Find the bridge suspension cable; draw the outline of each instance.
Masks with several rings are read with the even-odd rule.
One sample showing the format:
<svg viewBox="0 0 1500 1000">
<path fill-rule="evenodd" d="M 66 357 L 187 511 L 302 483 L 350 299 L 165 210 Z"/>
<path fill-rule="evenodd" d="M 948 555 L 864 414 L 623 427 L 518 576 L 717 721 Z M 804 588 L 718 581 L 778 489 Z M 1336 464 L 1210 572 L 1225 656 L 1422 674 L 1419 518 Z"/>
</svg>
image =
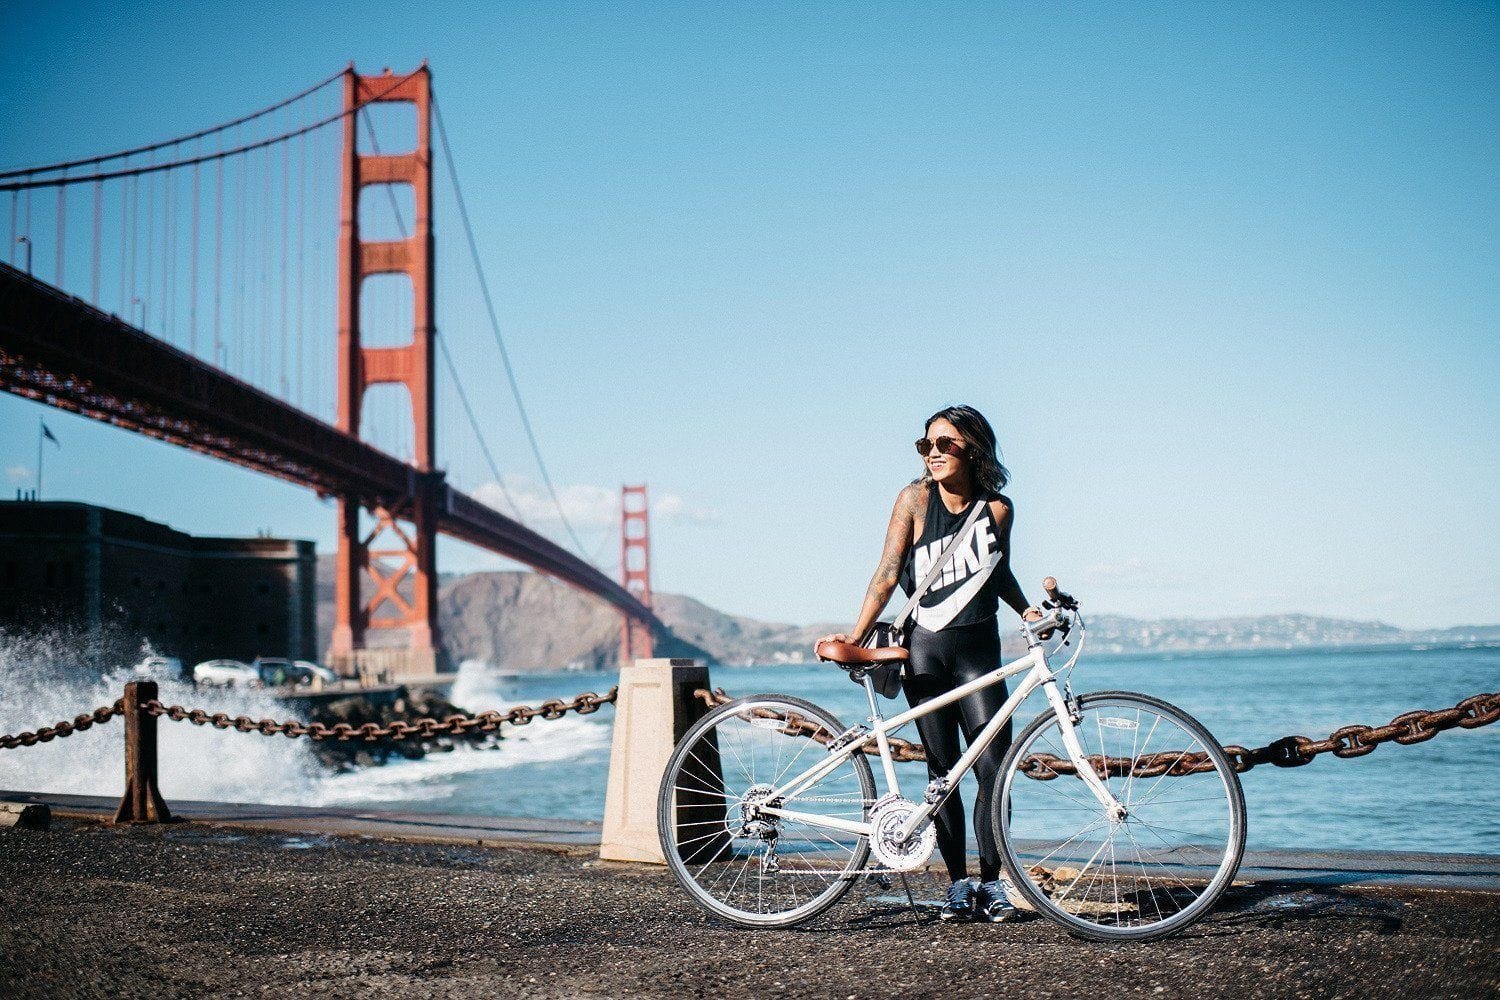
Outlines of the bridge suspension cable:
<svg viewBox="0 0 1500 1000">
<path fill-rule="evenodd" d="M 83 166 L 89 166 L 145 154 L 180 145 L 214 135 L 251 122 L 294 104 L 316 93 L 342 77 L 345 72 L 341 70 L 318 83 L 290 97 L 260 110 L 200 131 L 139 147 L 77 160 L 41 166 L 0 171 L 0 179 L 63 171 Z"/>
<path fill-rule="evenodd" d="M 588 553 L 573 526 L 567 517 L 544 461 L 539 444 L 520 392 L 517 379 L 501 329 L 486 276 L 481 262 L 475 237 L 447 135 L 438 99 L 434 93 L 432 104 L 433 119 L 436 126 L 446 165 L 474 269 L 477 277 L 493 335 L 500 353 L 511 391 L 516 403 L 522 424 L 545 486 L 558 512 L 559 517 L 581 558 L 588 559 Z"/>
<path fill-rule="evenodd" d="M 0 193 L 10 192 L 11 261 L 23 255 L 29 270 L 33 251 L 32 192 L 56 187 L 52 284 L 67 288 L 68 215 L 81 215 L 93 240 L 86 264 L 76 269 L 94 304 L 102 306 L 105 188 L 119 195 L 117 273 L 112 276 L 118 315 L 197 354 L 201 345 L 205 358 L 301 409 L 305 390 L 306 279 L 321 287 L 320 274 L 305 274 L 307 226 L 318 231 L 321 205 L 308 204 L 306 166 L 309 144 L 321 145 L 329 126 L 353 115 L 364 122 L 374 153 L 381 153 L 368 108 L 412 80 L 413 73 L 392 77 L 362 99 L 325 114 L 314 96 L 345 75 L 342 71 L 267 107 L 175 138 L 74 160 L 0 172 Z M 472 265 L 512 398 L 541 480 L 573 547 L 583 559 L 596 564 L 568 515 L 543 454 L 500 323 L 440 108 L 434 99 L 432 111 Z M 440 353 L 482 457 L 506 504 L 520 521 L 520 503 L 506 483 L 447 341 L 438 333 Z M 381 432 L 383 418 L 397 413 L 383 397 L 365 409 L 378 446 L 400 455 L 400 442 Z M 76 198 L 69 214 L 68 187 L 90 184 L 92 219 Z M 410 233 L 392 185 L 384 185 L 403 239 Z M 309 101 L 313 122 L 298 125 L 289 109 Z M 327 413 L 321 394 L 309 403 L 310 412 Z M 213 178 L 203 176 L 204 164 L 213 164 Z M 294 205 L 298 232 L 292 234 Z M 315 253 L 318 262 L 333 254 Z M 192 177 L 173 177 L 181 169 Z"/>
<path fill-rule="evenodd" d="M 337 148 L 328 142 L 338 129 L 327 127 L 409 79 L 410 75 L 374 82 L 355 109 L 328 102 L 336 75 L 270 106 L 173 139 L 67 162 L 5 170 L 0 188 L 9 198 L 10 237 L 0 258 L 131 323 L 326 421 L 333 419 L 334 381 L 320 367 L 309 368 L 309 355 L 331 354 L 336 330 L 332 297 L 337 226 Z"/>
<path fill-rule="evenodd" d="M 524 523 L 519 506 L 505 484 L 452 357 L 442 331 L 434 330 L 434 337 L 446 369 L 454 385 L 461 405 L 488 467 L 498 488 L 517 520 Z M 386 190 L 391 212 L 402 238 L 409 238 L 410 232 L 395 193 L 395 185 L 383 185 Z M 381 153 L 378 135 L 368 113 L 361 111 L 359 121 L 363 123 L 373 151 L 377 155 Z"/>
<path fill-rule="evenodd" d="M 409 75 L 396 78 L 386 89 L 357 103 L 347 110 L 342 110 L 305 126 L 254 142 L 207 154 L 137 167 L 70 177 L 66 176 L 0 183 L 0 191 L 24 191 L 146 175 L 215 161 L 248 153 L 302 136 L 337 122 L 392 93 L 409 79 Z"/>
</svg>

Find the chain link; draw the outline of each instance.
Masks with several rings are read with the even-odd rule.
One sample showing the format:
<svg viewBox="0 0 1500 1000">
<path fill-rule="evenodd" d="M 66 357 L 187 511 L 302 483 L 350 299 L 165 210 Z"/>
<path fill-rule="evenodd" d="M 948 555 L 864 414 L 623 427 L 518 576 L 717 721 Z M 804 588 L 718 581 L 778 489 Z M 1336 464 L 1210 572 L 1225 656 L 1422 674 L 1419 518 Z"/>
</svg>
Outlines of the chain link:
<svg viewBox="0 0 1500 1000">
<path fill-rule="evenodd" d="M 60 738 L 64 738 L 86 730 L 97 724 L 103 724 L 124 711 L 123 699 L 119 699 L 111 705 L 98 707 L 90 713 L 80 714 L 70 721 L 61 721 L 52 726 L 44 726 L 33 732 L 22 732 L 15 734 L 0 735 L 0 749 L 13 749 L 25 746 L 31 746 Z"/>
<path fill-rule="evenodd" d="M 1242 773 L 1264 763 L 1286 768 L 1305 766 L 1323 752 L 1344 759 L 1359 757 L 1372 753 L 1382 742 L 1409 745 L 1427 741 L 1452 728 L 1473 729 L 1500 721 L 1500 693 L 1480 693 L 1465 699 L 1452 708 L 1405 712 L 1383 726 L 1349 725 L 1336 730 L 1325 740 L 1314 740 L 1302 735 L 1290 735 L 1254 749 L 1232 744 L 1223 747 L 1235 771 Z M 1086 758 L 1100 776 L 1153 777 L 1164 774 L 1180 776 L 1211 771 L 1216 768 L 1208 752 L 1168 750 L 1133 758 L 1092 756 Z M 1077 772 L 1070 760 L 1050 754 L 1033 754 L 1019 763 L 1020 772 L 1036 780 L 1047 780 Z M 760 708 L 753 711 L 756 717 L 782 719 L 788 724 L 781 730 L 791 735 L 805 735 L 827 746 L 837 736 L 798 715 Z M 891 737 L 888 741 L 896 761 L 926 761 L 925 747 L 919 744 Z M 711 708 L 734 701 L 721 689 L 698 689 L 693 694 Z M 878 756 L 878 747 L 868 744 L 862 748 L 867 755 Z"/>
<path fill-rule="evenodd" d="M 409 721 L 396 720 L 387 724 L 367 723 L 357 726 L 348 723 L 328 724 L 253 718 L 165 704 L 156 698 L 143 703 L 140 710 L 148 715 L 241 732 L 345 742 L 355 740 L 370 742 L 384 739 L 397 740 L 494 733 L 503 725 L 522 726 L 537 718 L 556 720 L 571 712 L 582 715 L 592 714 L 605 705 L 615 703 L 619 691 L 616 686 L 603 695 L 585 691 L 570 700 L 550 699 L 535 707 L 521 705 L 505 712 L 487 711 L 472 715 L 451 715 L 442 719 L 424 718 Z M 38 730 L 0 736 L 0 749 L 12 749 L 63 738 L 106 722 L 125 711 L 122 698 L 115 703 Z"/>
<path fill-rule="evenodd" d="M 617 700 L 617 686 L 602 695 L 584 691 L 569 701 L 550 699 L 535 707 L 519 706 L 504 712 L 488 711 L 475 714 L 358 725 L 256 719 L 170 705 L 154 699 L 141 705 L 146 714 L 226 730 L 344 742 L 359 740 L 365 742 L 495 733 L 502 725 L 525 726 L 535 718 L 558 719 L 570 712 L 586 716 Z M 1223 747 L 1235 771 L 1244 772 L 1264 763 L 1285 768 L 1304 766 L 1324 752 L 1342 759 L 1364 757 L 1386 742 L 1408 745 L 1429 741 L 1440 733 L 1455 728 L 1474 729 L 1500 721 L 1500 693 L 1480 693 L 1465 699 L 1449 709 L 1407 711 L 1383 726 L 1351 725 L 1334 730 L 1324 741 L 1292 734 L 1255 749 L 1232 744 Z M 1134 758 L 1090 756 L 1089 761 L 1100 776 L 1179 776 L 1212 771 L 1215 767 L 1207 752 L 1165 751 Z M 31 732 L 0 735 L 0 749 L 12 749 L 64 738 L 110 720 L 124 711 L 123 700 Z M 753 715 L 783 722 L 782 731 L 828 745 L 839 736 L 795 712 L 781 713 L 759 707 Z M 1020 762 L 1020 772 L 1039 781 L 1077 772 L 1069 760 L 1050 754 L 1035 754 Z M 924 746 L 892 736 L 888 741 L 893 758 L 900 763 L 926 761 Z M 698 689 L 693 694 L 711 709 L 734 699 L 720 689 Z M 872 756 L 878 755 L 878 748 L 868 744 L 862 751 Z"/>
<path fill-rule="evenodd" d="M 142 704 L 142 711 L 151 715 L 225 730 L 232 729 L 242 732 L 257 732 L 265 736 L 283 735 L 289 738 L 306 737 L 315 741 L 364 741 L 420 739 L 495 733 L 503 725 L 528 725 L 535 717 L 555 721 L 570 712 L 582 715 L 592 714 L 604 705 L 615 703 L 619 690 L 616 686 L 603 695 L 585 691 L 569 701 L 550 699 L 535 707 L 518 706 L 505 712 L 487 711 L 471 715 L 451 715 L 442 719 L 424 718 L 408 721 L 396 720 L 384 725 L 372 722 L 356 726 L 348 723 L 327 724 L 252 718 L 164 704 L 155 698 Z"/>
</svg>

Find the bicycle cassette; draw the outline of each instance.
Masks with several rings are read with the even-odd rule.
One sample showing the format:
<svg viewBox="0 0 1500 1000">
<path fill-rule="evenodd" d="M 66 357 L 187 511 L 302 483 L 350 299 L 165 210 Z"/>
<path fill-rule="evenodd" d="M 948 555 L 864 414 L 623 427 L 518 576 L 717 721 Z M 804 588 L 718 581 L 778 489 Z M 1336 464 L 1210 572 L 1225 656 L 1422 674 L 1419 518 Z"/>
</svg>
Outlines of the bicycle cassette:
<svg viewBox="0 0 1500 1000">
<path fill-rule="evenodd" d="M 872 854 L 879 863 L 894 871 L 903 872 L 916 870 L 926 863 L 935 848 L 937 836 L 935 824 L 928 822 L 906 842 L 897 840 L 901 827 L 919 808 L 918 804 L 901 798 L 894 798 L 876 806 L 870 817 L 872 832 L 870 840 Z"/>
</svg>

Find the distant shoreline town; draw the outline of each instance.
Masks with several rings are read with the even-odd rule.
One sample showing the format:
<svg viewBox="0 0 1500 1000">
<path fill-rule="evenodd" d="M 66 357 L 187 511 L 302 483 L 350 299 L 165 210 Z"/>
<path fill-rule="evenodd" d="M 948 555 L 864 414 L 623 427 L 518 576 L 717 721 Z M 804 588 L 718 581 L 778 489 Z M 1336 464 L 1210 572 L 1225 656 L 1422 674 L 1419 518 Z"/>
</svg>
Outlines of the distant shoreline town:
<svg viewBox="0 0 1500 1000">
<path fill-rule="evenodd" d="M 612 609 L 542 575 L 516 570 L 450 576 L 443 580 L 439 599 L 443 637 L 455 662 L 475 658 L 508 670 L 612 668 L 618 653 L 619 619 Z M 1089 650 L 1121 655 L 1300 650 L 1423 645 L 1452 646 L 1500 644 L 1500 625 L 1457 626 L 1443 629 L 1407 630 L 1382 623 L 1297 614 L 1147 620 L 1101 613 L 1087 617 Z M 657 641 L 657 655 L 698 657 L 722 665 L 752 665 L 808 662 L 816 638 L 848 623 L 781 624 L 728 614 L 683 595 L 656 593 L 655 610 L 673 634 Z M 319 648 L 325 648 L 332 619 L 330 575 L 319 572 Z"/>
</svg>

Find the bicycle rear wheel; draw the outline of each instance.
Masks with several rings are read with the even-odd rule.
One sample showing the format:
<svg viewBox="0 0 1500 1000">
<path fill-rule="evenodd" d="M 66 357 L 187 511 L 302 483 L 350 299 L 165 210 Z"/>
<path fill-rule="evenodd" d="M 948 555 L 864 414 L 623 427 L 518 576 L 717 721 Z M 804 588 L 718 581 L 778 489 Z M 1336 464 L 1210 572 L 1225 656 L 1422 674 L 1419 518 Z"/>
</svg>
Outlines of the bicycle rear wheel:
<svg viewBox="0 0 1500 1000">
<path fill-rule="evenodd" d="M 1123 820 L 1112 820 L 1069 762 L 1056 715 L 1048 711 L 1029 724 L 1011 747 L 997 779 L 992 818 L 1006 866 L 1019 890 L 1036 909 L 1080 936 L 1101 940 L 1144 940 L 1177 932 L 1206 914 L 1231 882 L 1242 857 L 1245 835 L 1245 806 L 1238 778 L 1218 741 L 1194 718 L 1162 700 L 1126 692 L 1100 692 L 1079 697 L 1076 733 L 1090 764 L 1127 811 Z"/>
<path fill-rule="evenodd" d="M 669 760 L 658 795 L 658 829 L 667 865 L 693 900 L 712 914 L 747 927 L 785 927 L 811 919 L 833 905 L 850 887 L 870 855 L 868 837 L 783 817 L 769 817 L 756 811 L 773 789 L 826 757 L 825 743 L 845 730 L 834 716 L 810 702 L 783 695 L 759 695 L 736 700 L 711 711 L 688 730 Z M 831 772 L 779 805 L 803 814 L 863 822 L 876 790 L 867 756 L 857 753 L 840 762 Z"/>
</svg>

